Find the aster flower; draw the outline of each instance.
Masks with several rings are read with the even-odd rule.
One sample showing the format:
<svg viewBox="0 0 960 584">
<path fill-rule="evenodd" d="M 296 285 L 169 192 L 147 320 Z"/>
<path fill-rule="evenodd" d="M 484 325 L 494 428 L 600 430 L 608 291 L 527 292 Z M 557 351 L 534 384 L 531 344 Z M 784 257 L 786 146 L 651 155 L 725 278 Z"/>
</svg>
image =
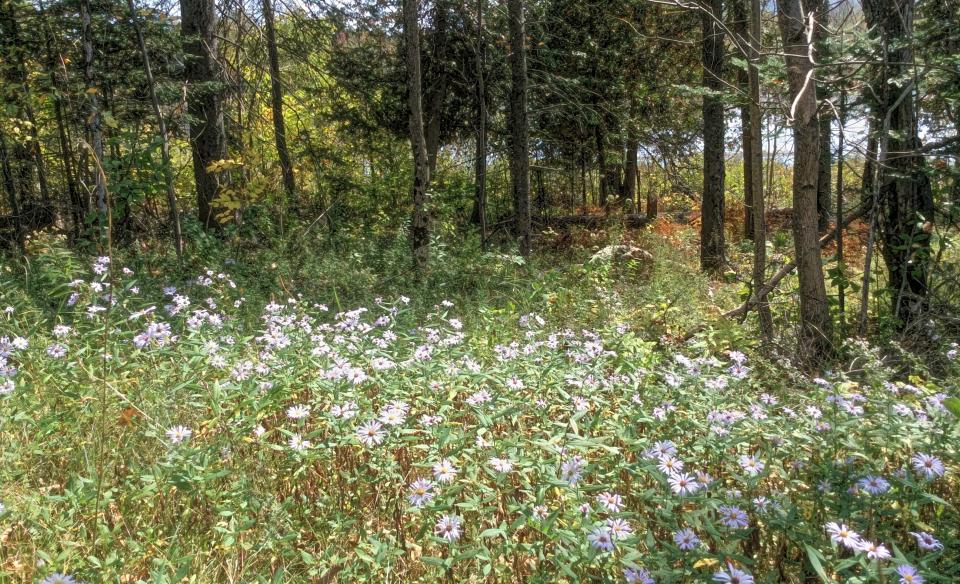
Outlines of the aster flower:
<svg viewBox="0 0 960 584">
<path fill-rule="evenodd" d="M 826 529 L 830 536 L 831 541 L 835 544 L 841 544 L 848 548 L 856 550 L 861 542 L 859 534 L 849 528 L 844 524 L 839 524 L 835 522 L 826 523 Z"/>
<path fill-rule="evenodd" d="M 508 458 L 504 458 L 492 457 L 490 460 L 490 465 L 498 472 L 503 473 L 507 473 L 511 471 L 513 467 L 513 462 Z"/>
<path fill-rule="evenodd" d="M 172 444 L 179 444 L 191 437 L 193 431 L 183 425 L 179 425 L 170 428 L 166 431 L 166 435 Z"/>
<path fill-rule="evenodd" d="M 730 529 L 742 529 L 749 526 L 749 520 L 746 513 L 738 507 L 730 505 L 722 505 L 717 509 L 720 516 L 719 522 Z"/>
<path fill-rule="evenodd" d="M 548 509 L 546 505 L 535 505 L 532 509 L 531 514 L 534 519 L 538 520 L 542 520 L 546 518 L 548 514 Z"/>
<path fill-rule="evenodd" d="M 624 568 L 623 573 L 625 580 L 628 584 L 655 584 L 656 582 L 648 570 L 644 568 L 631 568 Z"/>
<path fill-rule="evenodd" d="M 674 541 L 680 550 L 686 551 L 690 551 L 699 546 L 700 540 L 696 534 L 690 528 L 684 528 L 674 533 Z"/>
<path fill-rule="evenodd" d="M 608 511 L 612 513 L 616 513 L 622 510 L 622 499 L 619 494 L 608 492 L 599 493 L 596 498 L 599 504 Z"/>
<path fill-rule="evenodd" d="M 605 525 L 594 528 L 588 535 L 587 538 L 592 547 L 601 551 L 612 551 L 615 546 L 610 529 Z"/>
<path fill-rule="evenodd" d="M 364 446 L 371 447 L 381 444 L 384 440 L 386 436 L 386 432 L 382 430 L 382 424 L 375 420 L 370 420 L 359 427 L 356 431 L 357 437 Z"/>
<path fill-rule="evenodd" d="M 458 470 L 449 459 L 444 459 L 433 465 L 433 472 L 435 480 L 442 483 L 452 483 L 458 472 Z"/>
<path fill-rule="evenodd" d="M 938 458 L 929 454 L 917 453 L 911 459 L 911 464 L 916 472 L 922 475 L 928 480 L 943 476 L 945 473 L 945 464 Z"/>
<path fill-rule="evenodd" d="M 293 450 L 298 452 L 302 452 L 312 447 L 311 441 L 305 439 L 299 434 L 292 434 L 288 442 L 289 447 Z"/>
<path fill-rule="evenodd" d="M 669 475 L 675 473 L 682 471 L 684 467 L 684 463 L 680 460 L 672 456 L 663 456 L 659 458 L 658 469 Z"/>
<path fill-rule="evenodd" d="M 740 457 L 739 464 L 748 475 L 755 476 L 761 473 L 765 467 L 765 463 L 753 456 L 745 455 Z"/>
<path fill-rule="evenodd" d="M 584 465 L 583 457 L 575 456 L 566 460 L 561 465 L 561 479 L 572 486 L 576 484 L 581 478 L 582 469 Z"/>
<path fill-rule="evenodd" d="M 694 494 L 700 487 L 699 483 L 689 473 L 674 473 L 667 479 L 674 493 L 682 496 Z"/>
<path fill-rule="evenodd" d="M 614 540 L 622 539 L 630 537 L 633 533 L 633 529 L 628 520 L 618 518 L 608 518 L 606 524 L 609 530 L 610 534 Z"/>
<path fill-rule="evenodd" d="M 411 504 L 416 507 L 420 507 L 426 504 L 433 498 L 434 494 L 432 493 L 433 485 L 430 481 L 423 479 L 418 479 L 410 485 L 410 493 L 408 498 Z"/>
<path fill-rule="evenodd" d="M 308 406 L 300 404 L 295 405 L 291 406 L 286 410 L 286 414 L 288 418 L 295 420 L 300 420 L 305 418 L 309 416 L 310 410 Z"/>
<path fill-rule="evenodd" d="M 916 568 L 908 564 L 902 564 L 896 567 L 896 573 L 900 576 L 899 580 L 900 584 L 923 584 L 925 580 L 919 573 Z"/>
<path fill-rule="evenodd" d="M 910 535 L 914 536 L 920 549 L 926 551 L 931 551 L 943 549 L 943 546 L 940 541 L 935 538 L 932 534 L 925 532 L 910 532 Z"/>
<path fill-rule="evenodd" d="M 450 542 L 458 540 L 462 536 L 461 520 L 458 516 L 444 515 L 436 522 L 434 531 L 436 535 Z"/>
<path fill-rule="evenodd" d="M 888 549 L 882 544 L 861 540 L 857 548 L 858 551 L 866 554 L 867 558 L 873 560 L 882 560 L 889 559 L 891 555 Z"/>
<path fill-rule="evenodd" d="M 889 490 L 890 486 L 889 482 L 882 477 L 872 475 L 868 475 L 858 481 L 857 486 L 872 495 L 876 495 L 881 494 Z"/>
<path fill-rule="evenodd" d="M 714 574 L 713 579 L 716 582 L 732 584 L 754 584 L 754 577 L 748 572 L 738 569 L 731 564 L 728 563 L 727 570 L 722 570 Z"/>
</svg>

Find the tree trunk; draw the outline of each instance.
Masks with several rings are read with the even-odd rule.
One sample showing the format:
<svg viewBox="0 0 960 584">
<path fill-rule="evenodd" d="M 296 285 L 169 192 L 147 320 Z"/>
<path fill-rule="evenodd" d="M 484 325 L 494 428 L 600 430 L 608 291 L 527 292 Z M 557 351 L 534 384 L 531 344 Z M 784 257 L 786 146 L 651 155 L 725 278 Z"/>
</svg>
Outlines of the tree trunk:
<svg viewBox="0 0 960 584">
<path fill-rule="evenodd" d="M 429 219 L 427 211 L 428 197 L 427 191 L 430 179 L 430 170 L 424 131 L 422 100 L 419 23 L 419 0 L 403 0 L 403 29 L 406 46 L 409 122 L 409 129 L 414 161 L 414 173 L 411 191 L 413 207 L 411 219 L 411 241 L 415 271 L 418 277 L 426 270 L 429 259 Z"/>
<path fill-rule="evenodd" d="M 511 150 L 510 172 L 514 203 L 515 223 L 515 234 L 519 242 L 520 253 L 525 257 L 529 255 L 531 246 L 530 224 L 531 226 L 529 162 L 529 131 L 527 105 L 527 87 L 526 42 L 523 0 L 508 0 L 508 11 L 510 50 L 511 85 L 510 98 Z"/>
<path fill-rule="evenodd" d="M 717 93 L 723 89 L 722 79 L 724 60 L 722 17 L 722 0 L 710 0 L 707 5 L 710 12 L 702 15 L 702 40 L 703 86 L 710 94 L 704 95 L 702 104 L 703 126 L 703 184 L 701 214 L 701 242 L 700 257 L 701 269 L 706 272 L 719 272 L 724 265 L 724 211 L 725 149 L 724 142 L 725 126 L 723 101 Z"/>
<path fill-rule="evenodd" d="M 792 106 L 791 111 L 794 144 L 793 201 L 795 254 L 797 259 L 800 294 L 800 353 L 802 358 L 813 365 L 828 355 L 831 348 L 832 327 L 819 249 L 817 223 L 817 191 L 819 160 L 819 127 L 815 85 L 812 80 L 813 64 L 808 57 L 810 49 L 807 33 L 813 19 L 804 20 L 799 0 L 778 0 L 778 21 L 783 41 Z"/>
<path fill-rule="evenodd" d="M 431 177 L 435 174 L 442 130 L 443 105 L 446 100 L 448 83 L 447 61 L 447 49 L 449 10 L 447 0 L 436 0 L 434 7 L 434 19 L 432 67 L 432 73 L 426 92 L 427 97 L 425 138 L 430 172 Z"/>
<path fill-rule="evenodd" d="M 156 92 L 156 85 L 139 17 L 133 0 L 127 0 L 128 7 L 131 17 L 131 21 L 137 37 L 145 72 L 148 90 L 154 114 L 156 119 L 161 140 L 161 153 L 169 214 L 174 241 L 174 248 L 178 259 L 182 259 L 182 233 L 175 189 L 175 182 L 171 158 L 166 124 Z"/>
<path fill-rule="evenodd" d="M 599 122 L 595 128 L 595 138 L 597 154 L 598 172 L 599 194 L 598 205 L 606 210 L 608 195 L 608 190 L 606 158 L 606 145 L 605 134 L 602 122 Z"/>
<path fill-rule="evenodd" d="M 107 208 L 106 195 L 106 179 L 103 167 L 104 157 L 102 133 L 102 123 L 99 102 L 100 88 L 95 84 L 94 67 L 94 57 L 91 21 L 90 4 L 89 0 L 82 0 L 80 4 L 82 27 L 84 66 L 84 75 L 87 99 L 86 130 L 89 137 L 94 161 L 93 176 L 97 209 L 102 216 L 100 221 L 106 221 Z"/>
<path fill-rule="evenodd" d="M 817 188 L 818 229 L 822 233 L 827 230 L 832 213 L 831 173 L 832 169 L 831 141 L 833 110 L 826 105 L 826 85 L 818 82 L 816 88 L 818 95 L 824 104 L 817 112 L 819 131 L 819 154 Z M 826 27 L 828 19 L 829 7 L 826 0 L 805 0 L 805 14 L 813 13 L 816 24 L 813 34 L 813 38 L 816 62 L 821 65 L 826 56 L 828 31 Z"/>
<path fill-rule="evenodd" d="M 624 192 L 624 199 L 632 206 L 639 207 L 639 203 L 637 199 L 638 183 L 638 149 L 639 145 L 635 130 L 632 121 L 628 132 L 623 190 Z"/>
<path fill-rule="evenodd" d="M 485 0 L 477 0 L 476 11 L 477 37 L 477 46 L 475 47 L 476 63 L 475 62 L 477 80 L 476 85 L 477 92 L 475 172 L 475 198 L 472 220 L 480 228 L 482 249 L 486 249 L 487 237 L 486 212 L 487 135 L 487 113 L 485 79 L 486 73 L 485 68 L 486 44 L 484 36 L 483 13 L 485 9 Z"/>
<path fill-rule="evenodd" d="M 190 140 L 197 195 L 199 222 L 207 229 L 218 229 L 220 226 L 213 203 L 225 173 L 207 171 L 211 163 L 228 158 L 221 100 L 222 84 L 217 50 L 218 40 L 216 33 L 217 16 L 213 0 L 180 0 L 181 28 L 186 56 L 185 76 L 188 86 L 188 112 L 190 119 Z"/>
<path fill-rule="evenodd" d="M 763 184 L 763 160 L 761 126 L 759 63 L 762 38 L 761 7 L 761 0 L 751 0 L 748 49 L 749 53 L 748 85 L 749 91 L 748 114 L 749 130 L 747 142 L 749 146 L 750 170 L 747 182 L 751 196 L 752 237 L 754 244 L 754 252 L 752 276 L 754 297 L 756 297 L 761 333 L 766 340 L 771 340 L 774 332 L 771 311 L 766 298 L 761 293 L 765 279 L 766 269 L 766 247 L 765 200 Z"/>
<path fill-rule="evenodd" d="M 925 158 L 916 152 L 921 146 L 918 131 L 916 89 L 908 79 L 914 72 L 914 57 L 912 41 L 914 18 L 914 0 L 864 0 L 863 7 L 868 26 L 879 36 L 884 53 L 883 62 L 875 79 L 874 92 L 879 98 L 875 114 L 890 116 L 886 164 L 879 168 L 879 200 L 882 253 L 889 276 L 889 286 L 892 292 L 893 312 L 900 326 L 905 327 L 917 321 L 925 314 L 927 306 L 927 282 L 930 260 L 930 235 L 933 231 L 934 205 L 931 185 L 925 170 Z"/>
<path fill-rule="evenodd" d="M 744 181 L 744 214 L 743 235 L 744 239 L 753 240 L 754 236 L 754 228 L 752 164 L 753 164 L 751 118 L 750 110 L 752 98 L 749 69 L 737 69 L 737 86 L 743 91 L 746 97 L 742 102 L 740 109 L 741 135 Z M 751 0 L 734 0 L 732 5 L 733 15 L 733 30 L 735 35 L 740 38 L 745 45 L 749 46 L 750 40 L 748 33 L 748 20 L 746 8 Z"/>
<path fill-rule="evenodd" d="M 4 188 L 7 192 L 8 202 L 11 210 L 12 224 L 14 232 L 14 237 L 22 256 L 26 255 L 25 233 L 16 184 L 10 164 L 10 158 L 5 138 L 2 131 L 2 126 L 0 126 L 0 174 L 2 174 Z"/>
<path fill-rule="evenodd" d="M 283 91 L 281 82 L 278 51 L 276 41 L 274 14 L 272 0 L 262 0 L 262 7 L 264 15 L 266 39 L 267 44 L 271 87 L 271 99 L 275 144 L 281 169 L 284 189 L 289 199 L 296 194 L 296 183 L 292 164 L 287 144 L 283 106 Z"/>
</svg>

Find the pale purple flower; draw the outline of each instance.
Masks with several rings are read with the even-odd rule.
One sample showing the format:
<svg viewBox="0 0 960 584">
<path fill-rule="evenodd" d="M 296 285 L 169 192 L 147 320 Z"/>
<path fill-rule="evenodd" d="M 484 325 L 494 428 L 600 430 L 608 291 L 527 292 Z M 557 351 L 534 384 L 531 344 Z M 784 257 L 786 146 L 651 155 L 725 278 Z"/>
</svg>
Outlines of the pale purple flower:
<svg viewBox="0 0 960 584">
<path fill-rule="evenodd" d="M 444 459 L 433 465 L 433 472 L 435 480 L 442 483 L 452 483 L 458 473 L 458 470 L 449 459 Z"/>
<path fill-rule="evenodd" d="M 436 535 L 450 542 L 458 540 L 462 536 L 461 520 L 458 516 L 444 515 L 437 521 L 434 531 Z"/>
<path fill-rule="evenodd" d="M 861 540 L 859 534 L 849 528 L 844 524 L 839 524 L 835 522 L 826 523 L 826 529 L 830 536 L 831 541 L 835 544 L 841 544 L 850 549 L 857 550 Z"/>
<path fill-rule="evenodd" d="M 891 555 L 888 549 L 882 544 L 878 544 L 864 540 L 861 540 L 860 544 L 857 546 L 857 550 L 866 554 L 867 558 L 873 560 L 882 560 L 889 559 Z"/>
<path fill-rule="evenodd" d="M 593 529 L 587 537 L 592 547 L 601 551 L 612 551 L 615 546 L 610 530 L 607 526 L 600 526 Z"/>
<path fill-rule="evenodd" d="M 616 513 L 622 510 L 622 499 L 620 495 L 612 492 L 604 492 L 599 494 L 596 498 L 599 504 L 608 511 L 612 513 Z"/>
<path fill-rule="evenodd" d="M 727 570 L 720 571 L 714 574 L 713 579 L 716 582 L 731 584 L 754 584 L 754 578 L 750 573 L 739 569 L 733 566 L 733 564 L 728 564 Z"/>
<path fill-rule="evenodd" d="M 166 435 L 171 443 L 178 444 L 190 438 L 192 434 L 192 430 L 182 425 L 178 425 L 170 428 L 166 431 Z"/>
<path fill-rule="evenodd" d="M 411 504 L 416 507 L 421 507 L 430 501 L 435 495 L 432 493 L 433 485 L 430 481 L 423 479 L 418 479 L 409 486 L 410 493 L 408 498 Z"/>
<path fill-rule="evenodd" d="M 606 522 L 608 528 L 611 535 L 614 540 L 629 538 L 633 533 L 633 528 L 627 520 L 619 518 L 608 518 Z"/>
<path fill-rule="evenodd" d="M 299 420 L 304 419 L 309 416 L 310 412 L 309 406 L 304 405 L 300 404 L 296 404 L 291 406 L 286 410 L 286 414 L 288 418 L 295 420 Z"/>
<path fill-rule="evenodd" d="M 656 584 L 655 580 L 647 569 L 643 568 L 631 568 L 624 568 L 623 573 L 625 580 L 628 584 Z"/>
<path fill-rule="evenodd" d="M 356 431 L 358 438 L 363 445 L 369 447 L 375 446 L 381 444 L 384 440 L 386 436 L 386 432 L 382 430 L 382 424 L 375 420 L 370 420 L 359 427 Z"/>
<path fill-rule="evenodd" d="M 701 487 L 693 476 L 688 473 L 675 473 L 670 475 L 668 481 L 674 493 L 683 496 L 693 494 Z"/>
<path fill-rule="evenodd" d="M 765 467 L 765 463 L 757 459 L 756 457 L 748 455 L 740 456 L 739 464 L 748 475 L 755 476 L 761 473 Z"/>
<path fill-rule="evenodd" d="M 696 534 L 690 528 L 684 528 L 674 533 L 674 541 L 681 551 L 690 551 L 696 548 L 700 544 L 700 540 Z"/>
<path fill-rule="evenodd" d="M 732 529 L 742 529 L 749 526 L 749 520 L 746 513 L 738 507 L 731 505 L 721 505 L 718 509 L 720 523 Z"/>
<path fill-rule="evenodd" d="M 914 536 L 920 549 L 926 551 L 931 551 L 943 549 L 943 544 L 931 534 L 926 532 L 910 532 L 910 535 Z"/>
<path fill-rule="evenodd" d="M 857 481 L 858 486 L 870 494 L 875 495 L 881 494 L 889 490 L 890 486 L 889 482 L 882 477 L 873 475 L 869 475 Z"/>
<path fill-rule="evenodd" d="M 945 466 L 941 459 L 928 454 L 918 453 L 911 458 L 911 464 L 916 472 L 923 475 L 927 479 L 933 479 L 945 475 Z"/>
<path fill-rule="evenodd" d="M 896 573 L 900 576 L 899 580 L 900 584 L 923 584 L 925 580 L 919 573 L 916 568 L 908 564 L 902 564 L 896 567 Z"/>
</svg>

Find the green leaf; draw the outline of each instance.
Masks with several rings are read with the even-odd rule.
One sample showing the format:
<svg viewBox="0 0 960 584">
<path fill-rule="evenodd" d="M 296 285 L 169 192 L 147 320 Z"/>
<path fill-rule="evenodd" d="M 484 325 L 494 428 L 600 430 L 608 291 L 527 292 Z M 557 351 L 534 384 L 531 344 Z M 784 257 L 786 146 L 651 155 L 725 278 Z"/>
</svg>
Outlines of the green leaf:
<svg viewBox="0 0 960 584">
<path fill-rule="evenodd" d="M 813 568 L 821 579 L 821 581 L 827 584 L 830 584 L 834 581 L 829 578 L 824 569 L 821 561 L 823 557 L 820 551 L 808 544 L 804 544 L 807 552 L 808 557 Z"/>
<path fill-rule="evenodd" d="M 960 419 L 960 398 L 954 397 L 949 397 L 944 400 L 944 405 L 956 418 Z"/>
</svg>

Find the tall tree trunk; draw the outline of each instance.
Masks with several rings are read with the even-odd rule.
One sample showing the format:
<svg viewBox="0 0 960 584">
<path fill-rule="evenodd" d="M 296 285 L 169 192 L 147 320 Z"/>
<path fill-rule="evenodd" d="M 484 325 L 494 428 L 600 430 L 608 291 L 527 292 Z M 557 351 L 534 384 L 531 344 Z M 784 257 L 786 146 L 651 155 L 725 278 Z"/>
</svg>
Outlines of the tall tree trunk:
<svg viewBox="0 0 960 584">
<path fill-rule="evenodd" d="M 626 145 L 626 156 L 624 177 L 623 194 L 625 200 L 631 205 L 639 208 L 639 203 L 637 199 L 638 181 L 638 151 L 639 143 L 633 122 L 631 120 Z"/>
<path fill-rule="evenodd" d="M 872 195 L 874 188 L 874 179 L 876 171 L 876 163 L 878 155 L 878 133 L 880 129 L 878 117 L 883 117 L 883 112 L 874 111 L 868 121 L 867 145 L 864 155 L 863 169 L 861 179 L 861 204 L 869 204 L 868 201 Z"/>
<path fill-rule="evenodd" d="M 803 358 L 813 365 L 828 355 L 831 348 L 832 328 L 819 248 L 817 224 L 817 190 L 819 159 L 819 126 L 815 85 L 812 78 L 814 65 L 809 57 L 810 48 L 808 31 L 814 20 L 804 18 L 800 0 L 778 0 L 778 21 L 783 41 L 792 106 L 791 111 L 794 147 L 793 192 L 793 225 L 800 291 L 800 351 Z"/>
<path fill-rule="evenodd" d="M 844 151 L 846 112 L 846 89 L 841 87 L 838 108 L 838 139 L 836 185 L 836 216 L 839 222 L 843 216 L 844 206 Z M 836 244 L 836 250 L 837 266 L 839 274 L 838 285 L 838 310 L 840 333 L 842 338 L 846 334 L 845 299 L 845 274 L 843 229 L 837 229 Z"/>
<path fill-rule="evenodd" d="M 188 112 L 190 119 L 190 139 L 198 206 L 198 219 L 205 229 L 216 229 L 220 227 L 213 204 L 225 173 L 207 170 L 211 163 L 228 158 L 221 99 L 222 83 L 218 55 L 218 38 L 216 34 L 217 17 L 214 0 L 180 0 L 181 26 L 186 56 L 185 76 L 188 86 Z"/>
<path fill-rule="evenodd" d="M 828 229 L 830 218 L 832 214 L 832 154 L 832 139 L 831 141 L 833 112 L 826 103 L 827 93 L 825 83 L 818 82 L 816 88 L 819 98 L 824 101 L 817 114 L 819 127 L 819 152 L 817 192 L 818 228 L 822 234 Z M 813 34 L 813 38 L 816 62 L 821 65 L 826 57 L 828 31 L 827 26 L 829 15 L 829 6 L 827 0 L 806 0 L 804 4 L 805 14 L 813 13 L 816 24 Z"/>
<path fill-rule="evenodd" d="M 411 190 L 413 207 L 411 219 L 411 241 L 413 253 L 414 268 L 418 276 L 426 270 L 429 259 L 429 219 L 427 210 L 428 198 L 427 191 L 430 179 L 430 170 L 425 139 L 422 102 L 421 70 L 419 28 L 418 20 L 419 14 L 418 0 L 403 0 L 403 29 L 406 46 L 409 122 L 409 128 L 415 168 Z"/>
<path fill-rule="evenodd" d="M 179 213 L 176 196 L 173 168 L 170 153 L 166 123 L 156 91 L 156 86 L 139 16 L 135 5 L 134 0 L 127 0 L 128 7 L 131 19 L 137 38 L 146 76 L 147 86 L 161 141 L 161 153 L 170 221 L 174 240 L 174 248 L 178 258 L 182 260 L 182 234 Z"/>
<path fill-rule="evenodd" d="M 748 112 L 749 132 L 747 141 L 749 145 L 750 171 L 747 180 L 751 197 L 752 237 L 754 244 L 754 252 L 752 276 L 754 294 L 757 295 L 757 307 L 761 331 L 764 338 L 768 340 L 772 339 L 774 330 L 771 312 L 768 302 L 759 292 L 763 287 L 766 271 L 766 247 L 765 200 L 763 184 L 763 150 L 761 129 L 762 123 L 760 105 L 760 83 L 759 74 L 760 48 L 762 40 L 761 0 L 751 0 L 748 50 L 749 54 L 748 83 L 749 91 Z"/>
<path fill-rule="evenodd" d="M 529 162 L 529 131 L 527 105 L 527 85 L 526 42 L 523 0 L 508 0 L 508 9 L 511 81 L 510 104 L 511 144 L 511 161 L 510 166 L 515 218 L 515 235 L 518 239 L 520 251 L 523 256 L 529 256 L 531 245 L 530 223 L 531 225 Z"/>
<path fill-rule="evenodd" d="M 486 210 L 487 137 L 487 112 L 485 79 L 486 75 L 486 42 L 484 36 L 483 14 L 485 9 L 485 0 L 477 0 L 476 9 L 477 43 L 475 48 L 476 64 L 476 103 L 477 107 L 476 116 L 475 189 L 474 208 L 472 218 L 474 223 L 480 228 L 482 249 L 486 249 L 487 239 Z"/>
<path fill-rule="evenodd" d="M 283 106 L 283 92 L 280 74 L 279 60 L 275 30 L 274 13 L 272 0 L 262 0 L 262 7 L 264 16 L 271 86 L 271 99 L 275 144 L 281 169 L 284 188 L 288 198 L 292 198 L 296 191 L 296 185 L 293 167 L 287 144 Z"/>
<path fill-rule="evenodd" d="M 752 97 L 749 75 L 748 69 L 737 69 L 737 86 L 743 91 L 746 97 L 742 101 L 740 108 L 741 138 L 743 161 L 744 185 L 744 214 L 743 235 L 744 239 L 752 240 L 754 236 L 754 227 L 752 166 L 753 162 L 751 134 L 752 135 L 750 110 Z M 743 44 L 749 46 L 747 6 L 751 0 L 733 0 L 732 6 L 733 14 L 733 33 L 741 39 Z"/>
<path fill-rule="evenodd" d="M 18 246 L 21 255 L 26 256 L 25 233 L 19 201 L 17 185 L 11 168 L 9 152 L 7 146 L 5 137 L 0 126 L 0 173 L 2 176 L 4 189 L 7 193 L 8 201 L 11 210 L 12 224 L 14 231 L 14 237 Z"/>
<path fill-rule="evenodd" d="M 914 55 L 912 42 L 915 0 L 864 0 L 863 7 L 868 25 L 880 39 L 883 52 L 883 63 L 875 77 L 874 92 L 879 98 L 875 114 L 883 112 L 889 117 L 889 128 L 887 164 L 879 168 L 879 199 L 882 255 L 889 274 L 889 286 L 892 292 L 893 312 L 901 327 L 906 327 L 922 317 L 927 307 L 927 283 L 930 261 L 930 235 L 933 231 L 934 205 L 931 185 L 925 170 L 925 158 L 916 152 L 921 146 L 917 116 L 916 89 L 909 80 L 914 73 Z"/>
<path fill-rule="evenodd" d="M 599 195 L 598 204 L 606 210 L 608 199 L 608 180 L 606 160 L 606 143 L 605 134 L 602 121 L 595 126 L 595 138 L 597 155 L 598 171 Z"/>
<path fill-rule="evenodd" d="M 80 4 L 82 27 L 84 66 L 84 75 L 87 99 L 86 130 L 89 137 L 92 154 L 95 159 L 93 167 L 93 179 L 97 209 L 101 216 L 101 221 L 106 221 L 105 217 L 107 212 L 106 191 L 106 181 L 103 168 L 104 157 L 102 131 L 102 123 L 99 102 L 100 88 L 96 85 L 94 70 L 94 55 L 91 23 L 90 0 L 82 0 Z"/>
<path fill-rule="evenodd" d="M 722 0 L 709 0 L 707 7 L 710 12 L 702 15 L 702 44 L 703 86 L 709 93 L 703 97 L 702 109 L 703 125 L 703 184 L 701 214 L 701 237 L 700 260 L 702 271 L 717 272 L 722 269 L 724 262 L 724 215 L 725 149 L 724 142 L 725 126 L 723 101 L 717 93 L 723 89 L 722 79 L 724 60 L 722 17 Z"/>
<path fill-rule="evenodd" d="M 437 0 L 434 5 L 434 29 L 433 34 L 432 75 L 426 91 L 427 103 L 425 115 L 426 121 L 425 138 L 430 172 L 431 176 L 435 174 L 442 130 L 443 105 L 446 100 L 448 84 L 447 57 L 449 9 L 448 0 Z"/>
</svg>

